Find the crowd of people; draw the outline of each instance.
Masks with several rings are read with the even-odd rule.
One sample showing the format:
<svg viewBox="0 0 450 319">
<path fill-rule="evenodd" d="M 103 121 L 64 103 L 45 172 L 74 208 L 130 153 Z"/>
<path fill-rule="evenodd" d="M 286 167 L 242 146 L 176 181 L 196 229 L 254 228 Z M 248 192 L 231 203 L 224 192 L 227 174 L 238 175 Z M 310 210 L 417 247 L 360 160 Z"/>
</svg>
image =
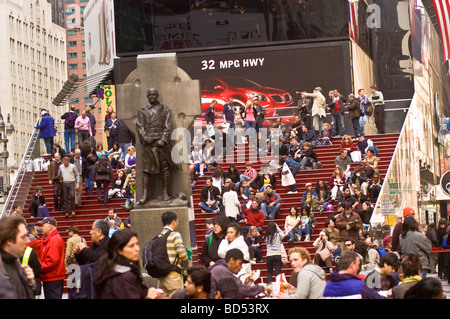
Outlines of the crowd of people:
<svg viewBox="0 0 450 319">
<path fill-rule="evenodd" d="M 176 267 L 169 275 L 158 279 L 159 290 L 145 285 L 139 263 L 139 248 L 137 235 L 130 230 L 130 220 L 119 218 L 113 208 L 106 217 L 93 223 L 91 233 L 92 245 L 88 247 L 85 239 L 80 237 L 76 226 L 66 229 L 70 236 L 65 244 L 59 233 L 56 220 L 45 213 L 46 202 L 41 188 L 36 188 L 29 208 L 31 217 L 43 217 L 38 226 L 28 224 L 20 216 L 20 208 L 11 216 L 0 221 L 1 258 L 15 274 L 11 279 L 1 274 L 0 296 L 30 299 L 39 294 L 41 284 L 46 299 L 60 299 L 69 265 L 97 264 L 93 280 L 98 299 L 148 299 L 169 298 L 176 299 L 251 298 L 270 297 L 292 299 L 338 298 L 395 299 L 419 298 L 417 288 L 427 292 L 427 298 L 442 298 L 443 288 L 426 275 L 436 270 L 436 259 L 431 252 L 431 247 L 440 247 L 449 231 L 445 219 L 436 231 L 419 229 L 412 209 L 405 209 L 403 217 L 390 236 L 389 230 L 370 226 L 372 207 L 379 194 L 383 181 L 379 173 L 378 147 L 365 137 L 363 125 L 373 113 L 379 133 L 383 133 L 383 96 L 374 86 L 368 98 L 362 90 L 345 98 L 337 90 L 331 91 L 327 100 L 318 86 L 311 94 L 302 92 L 294 122 L 288 127 L 277 120 L 272 126 L 266 141 L 262 141 L 260 133 L 266 112 L 256 98 L 246 104 L 245 108 L 235 110 L 232 98 L 224 107 L 222 125 L 215 126 L 215 102 L 206 111 L 207 133 L 195 132 L 189 165 L 191 188 L 196 188 L 206 171 L 213 171 L 202 186 L 199 205 L 202 213 L 216 213 L 215 218 L 206 222 L 209 226 L 200 256 L 201 266 L 192 266 L 178 228 L 178 218 L 174 212 L 163 213 L 161 237 L 168 233 L 167 246 L 169 260 Z M 131 209 L 135 203 L 136 159 L 134 135 L 111 109 L 105 119 L 104 130 L 108 140 L 108 152 L 95 145 L 95 120 L 91 120 L 89 108 L 76 117 L 72 108 L 60 118 L 65 120 L 65 144 L 67 152 L 51 138 L 43 137 L 52 160 L 48 168 L 48 180 L 54 191 L 54 210 L 63 210 L 68 218 L 75 215 L 83 190 L 92 196 L 95 181 L 98 200 L 106 204 L 111 197 L 125 198 L 124 208 Z M 331 138 L 342 137 L 333 172 L 329 179 L 306 184 L 300 207 L 291 206 L 282 226 L 277 223 L 282 199 L 276 188 L 289 187 L 289 195 L 298 193 L 294 177 L 302 170 L 318 168 L 320 163 L 314 149 L 320 145 L 331 145 Z M 220 144 L 224 152 L 235 149 L 237 143 L 247 143 L 258 140 L 258 151 L 279 149 L 275 165 L 266 165 L 258 172 L 250 161 L 242 173 L 232 163 L 225 172 L 220 163 L 225 153 L 217 153 L 213 146 Z M 277 287 L 277 280 L 287 259 L 293 267 L 289 282 Z M 316 251 L 313 255 L 297 244 L 287 251 L 283 243 L 311 242 L 313 232 L 320 233 L 312 243 Z M 267 275 L 265 284 L 256 284 L 259 274 L 252 265 L 266 261 Z M 352 123 L 354 138 L 346 134 L 343 118 L 346 111 Z M 28 247 L 32 248 L 35 260 L 21 266 L 15 261 L 24 259 Z M 315 215 L 330 212 L 323 228 L 319 227 Z M 230 128 L 240 128 L 249 133 L 241 142 Z M 325 111 L 331 113 L 331 123 L 323 123 Z M 51 116 L 44 110 L 43 117 Z M 78 133 L 78 144 L 73 135 Z"/>
</svg>

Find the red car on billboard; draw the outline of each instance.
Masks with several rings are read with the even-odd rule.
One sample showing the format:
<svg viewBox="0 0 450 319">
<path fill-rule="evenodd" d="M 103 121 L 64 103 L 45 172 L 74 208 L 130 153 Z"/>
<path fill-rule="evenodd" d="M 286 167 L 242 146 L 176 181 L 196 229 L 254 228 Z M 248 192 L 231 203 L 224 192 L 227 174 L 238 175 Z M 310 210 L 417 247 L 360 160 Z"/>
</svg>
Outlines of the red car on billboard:
<svg viewBox="0 0 450 319">
<path fill-rule="evenodd" d="M 245 106 L 246 102 L 256 97 L 259 99 L 259 103 L 267 110 L 266 118 L 271 117 L 278 116 L 282 114 L 293 114 L 293 108 L 291 108 L 294 101 L 290 93 L 281 89 L 269 87 L 265 87 L 255 82 L 245 78 L 236 76 L 218 76 L 216 77 L 211 77 L 200 80 L 200 84 L 202 105 L 202 112 L 204 113 L 213 100 L 217 100 L 216 112 L 222 112 L 223 105 L 227 102 L 229 97 L 233 97 L 235 106 Z"/>
</svg>

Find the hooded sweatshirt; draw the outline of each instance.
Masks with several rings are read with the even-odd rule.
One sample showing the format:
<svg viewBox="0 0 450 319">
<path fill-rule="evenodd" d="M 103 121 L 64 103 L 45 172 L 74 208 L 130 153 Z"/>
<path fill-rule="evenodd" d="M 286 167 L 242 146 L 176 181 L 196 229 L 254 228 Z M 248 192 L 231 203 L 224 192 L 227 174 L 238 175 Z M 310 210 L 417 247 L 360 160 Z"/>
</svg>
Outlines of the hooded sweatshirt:
<svg viewBox="0 0 450 319">
<path fill-rule="evenodd" d="M 326 285 L 325 273 L 323 269 L 317 265 L 313 264 L 307 264 L 299 271 L 297 280 L 298 284 L 295 294 L 289 296 L 285 299 L 321 299 Z"/>
</svg>

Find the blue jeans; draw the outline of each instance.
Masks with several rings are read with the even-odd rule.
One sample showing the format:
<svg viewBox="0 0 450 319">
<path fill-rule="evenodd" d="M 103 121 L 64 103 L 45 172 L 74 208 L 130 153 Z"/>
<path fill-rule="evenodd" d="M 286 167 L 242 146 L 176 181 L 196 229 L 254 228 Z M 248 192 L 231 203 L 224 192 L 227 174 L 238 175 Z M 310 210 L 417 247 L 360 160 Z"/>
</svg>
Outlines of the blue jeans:
<svg viewBox="0 0 450 319">
<path fill-rule="evenodd" d="M 312 165 L 314 162 L 313 158 L 305 156 L 302 160 L 300 164 L 301 165 L 301 169 L 304 170 L 308 165 Z"/>
<path fill-rule="evenodd" d="M 361 131 L 361 129 L 359 119 L 361 118 L 357 117 L 359 118 L 355 118 L 351 120 L 352 122 L 353 129 L 355 134 L 355 137 L 359 137 L 358 136 Z"/>
<path fill-rule="evenodd" d="M 100 201 L 101 199 L 101 187 L 103 184 L 104 195 L 104 199 L 103 197 L 104 203 L 105 204 L 109 203 L 108 202 L 109 181 L 107 180 L 98 180 L 96 181 L 97 191 L 97 197 Z"/>
<path fill-rule="evenodd" d="M 122 152 L 119 159 L 120 161 L 124 161 L 127 154 L 128 147 L 133 145 L 131 144 L 133 143 L 119 143 L 119 146 Z"/>
<path fill-rule="evenodd" d="M 261 209 L 266 217 L 269 217 L 273 219 L 275 216 L 279 214 L 281 205 L 280 203 L 276 204 L 271 207 L 267 204 L 265 203 L 261 203 Z"/>
<path fill-rule="evenodd" d="M 94 166 L 95 165 L 89 165 L 91 166 L 87 166 L 87 177 L 85 179 L 85 186 L 88 187 L 90 197 L 93 193 L 93 187 L 94 183 L 92 179 L 91 178 L 91 173 Z"/>
<path fill-rule="evenodd" d="M 335 115 L 331 115 L 332 120 L 334 123 L 334 125 L 332 131 L 333 136 L 337 135 L 343 136 L 345 133 L 344 121 L 343 116 L 341 113 L 335 113 Z M 338 132 L 338 128 L 339 130 L 339 135 Z"/>
<path fill-rule="evenodd" d="M 66 153 L 70 153 L 71 149 L 75 149 L 76 135 L 76 129 L 66 129 L 64 132 L 64 138 L 66 150 Z"/>
<path fill-rule="evenodd" d="M 363 132 L 364 134 L 364 127 L 367 121 L 367 115 L 363 115 L 365 116 L 361 116 L 359 119 L 359 122 L 362 134 Z"/>
<path fill-rule="evenodd" d="M 312 228 L 310 224 L 306 224 L 305 226 L 306 227 L 302 229 L 301 227 L 299 228 L 297 233 L 301 238 L 304 235 L 311 235 L 312 231 Z"/>
<path fill-rule="evenodd" d="M 257 139 L 256 130 L 256 122 L 254 121 L 245 121 L 244 127 L 245 125 L 246 132 L 245 132 L 248 138 L 248 142 L 252 141 L 252 143 L 256 143 L 256 137 Z"/>
<path fill-rule="evenodd" d="M 217 209 L 219 208 L 219 201 L 215 201 L 213 205 L 209 206 L 206 203 L 202 202 L 201 202 L 198 204 L 201 209 L 206 211 L 207 212 L 212 212 Z"/>
<path fill-rule="evenodd" d="M 54 139 L 53 137 L 49 137 L 47 138 L 43 138 L 46 149 L 47 154 L 52 154 L 53 149 Z"/>
</svg>

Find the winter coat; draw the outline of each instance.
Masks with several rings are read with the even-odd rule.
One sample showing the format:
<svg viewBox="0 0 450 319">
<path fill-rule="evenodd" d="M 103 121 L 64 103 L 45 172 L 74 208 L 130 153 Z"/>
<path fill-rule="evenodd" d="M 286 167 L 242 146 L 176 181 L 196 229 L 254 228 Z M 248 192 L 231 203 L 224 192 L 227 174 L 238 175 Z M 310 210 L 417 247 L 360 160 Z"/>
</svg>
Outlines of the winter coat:
<svg viewBox="0 0 450 319">
<path fill-rule="evenodd" d="M 221 259 L 218 254 L 218 249 L 222 239 L 217 237 L 215 234 L 212 234 L 210 238 L 209 236 L 205 241 L 203 246 L 202 247 L 202 251 L 200 259 L 202 264 L 207 267 L 209 267 L 211 261 L 216 262 Z"/>
<path fill-rule="evenodd" d="M 351 274 L 340 274 L 337 272 L 333 272 L 330 277 L 330 280 L 326 284 L 323 294 L 323 298 L 348 298 L 361 299 L 361 294 L 362 288 L 365 283 L 357 277 Z"/>
<path fill-rule="evenodd" d="M 41 282 L 56 281 L 65 279 L 66 275 L 66 271 L 64 258 L 65 252 L 65 244 L 59 232 L 55 228 L 42 242 L 42 246 L 40 252 L 39 258 L 41 263 L 41 273 L 39 278 Z"/>
<path fill-rule="evenodd" d="M 247 223 L 247 225 L 261 227 L 264 225 L 264 214 L 262 210 L 258 208 L 257 211 L 253 211 L 251 207 L 244 211 L 244 213 Z"/>
<path fill-rule="evenodd" d="M 34 299 L 34 295 L 33 291 L 26 278 L 26 275 L 24 271 L 21 267 L 20 263 L 17 258 L 4 251 L 0 251 L 0 299 Z"/>
<path fill-rule="evenodd" d="M 107 248 L 109 240 L 109 236 L 106 236 L 98 242 L 94 242 L 90 247 L 87 247 L 83 249 L 77 254 L 75 254 L 75 258 L 78 264 L 83 265 L 95 262 L 97 262 L 103 254 L 107 254 Z"/>
<path fill-rule="evenodd" d="M 425 235 L 424 233 L 417 231 L 408 231 L 404 239 L 402 234 L 400 236 L 400 244 L 403 256 L 414 255 L 419 256 L 420 261 L 422 265 L 422 269 L 430 269 L 430 260 L 432 247 L 431 242 Z"/>
<path fill-rule="evenodd" d="M 297 273 L 297 281 L 298 285 L 294 295 L 290 295 L 285 299 L 322 299 L 323 294 L 326 284 L 325 273 L 323 269 L 317 265 L 313 264 L 307 264 Z"/>
<path fill-rule="evenodd" d="M 335 103 L 334 102 L 333 97 L 329 97 L 327 107 L 329 108 L 331 115 L 335 115 L 336 113 Z M 341 114 L 343 115 L 345 112 L 345 104 L 347 101 L 347 100 L 343 95 L 339 95 L 340 111 Z"/>
<path fill-rule="evenodd" d="M 221 259 L 216 262 L 211 268 L 211 291 L 214 296 L 217 292 L 217 283 L 223 278 L 232 278 L 236 283 L 238 287 L 238 292 L 237 299 L 253 298 L 264 291 L 264 287 L 261 285 L 251 285 L 243 284 L 241 280 L 237 277 L 235 275 L 228 267 L 225 260 Z"/>
<path fill-rule="evenodd" d="M 348 118 L 351 120 L 355 118 L 359 118 L 361 115 L 359 101 L 356 99 L 351 100 L 353 101 L 349 101 L 349 102 L 345 107 L 345 108 L 348 112 Z"/>
<path fill-rule="evenodd" d="M 240 204 L 236 191 L 232 190 L 228 191 L 223 194 L 222 203 L 225 209 L 225 215 L 228 217 L 236 218 L 239 213 L 239 208 Z"/>
<path fill-rule="evenodd" d="M 39 125 L 36 126 L 36 129 L 40 129 L 39 130 L 38 138 L 47 138 L 56 136 L 56 134 L 54 118 L 48 114 L 47 114 L 42 117 L 42 118 Z"/>
<path fill-rule="evenodd" d="M 99 299 L 145 299 L 147 295 L 148 289 L 145 285 L 141 276 L 140 276 L 134 271 L 132 271 L 132 267 L 138 267 L 130 263 L 130 266 L 116 264 L 111 272 L 103 276 L 100 282 L 101 287 L 98 291 L 98 295 Z"/>
<path fill-rule="evenodd" d="M 325 117 L 326 115 L 326 100 L 322 93 L 320 92 L 316 92 L 318 93 L 305 93 L 306 98 L 307 97 L 312 97 L 313 99 L 312 114 L 311 114 L 313 117 L 317 115 L 321 117 Z"/>
<path fill-rule="evenodd" d="M 358 239 L 359 231 L 363 225 L 360 216 L 356 213 L 352 212 L 348 218 L 345 212 L 344 212 L 337 215 L 335 224 L 337 229 L 339 230 L 340 238 L 343 241 L 349 238 L 353 238 L 356 242 Z M 351 227 L 349 230 L 346 227 L 349 222 L 352 222 Z"/>
<path fill-rule="evenodd" d="M 104 157 L 100 157 L 98 161 L 94 164 L 93 173 L 93 180 L 96 181 L 101 180 L 105 180 L 107 181 L 112 182 L 114 178 L 113 171 L 111 164 L 108 159 L 109 158 Z M 108 167 L 108 171 L 106 174 L 102 174 L 98 172 L 98 171 L 101 166 L 102 165 L 107 165 Z"/>
</svg>

